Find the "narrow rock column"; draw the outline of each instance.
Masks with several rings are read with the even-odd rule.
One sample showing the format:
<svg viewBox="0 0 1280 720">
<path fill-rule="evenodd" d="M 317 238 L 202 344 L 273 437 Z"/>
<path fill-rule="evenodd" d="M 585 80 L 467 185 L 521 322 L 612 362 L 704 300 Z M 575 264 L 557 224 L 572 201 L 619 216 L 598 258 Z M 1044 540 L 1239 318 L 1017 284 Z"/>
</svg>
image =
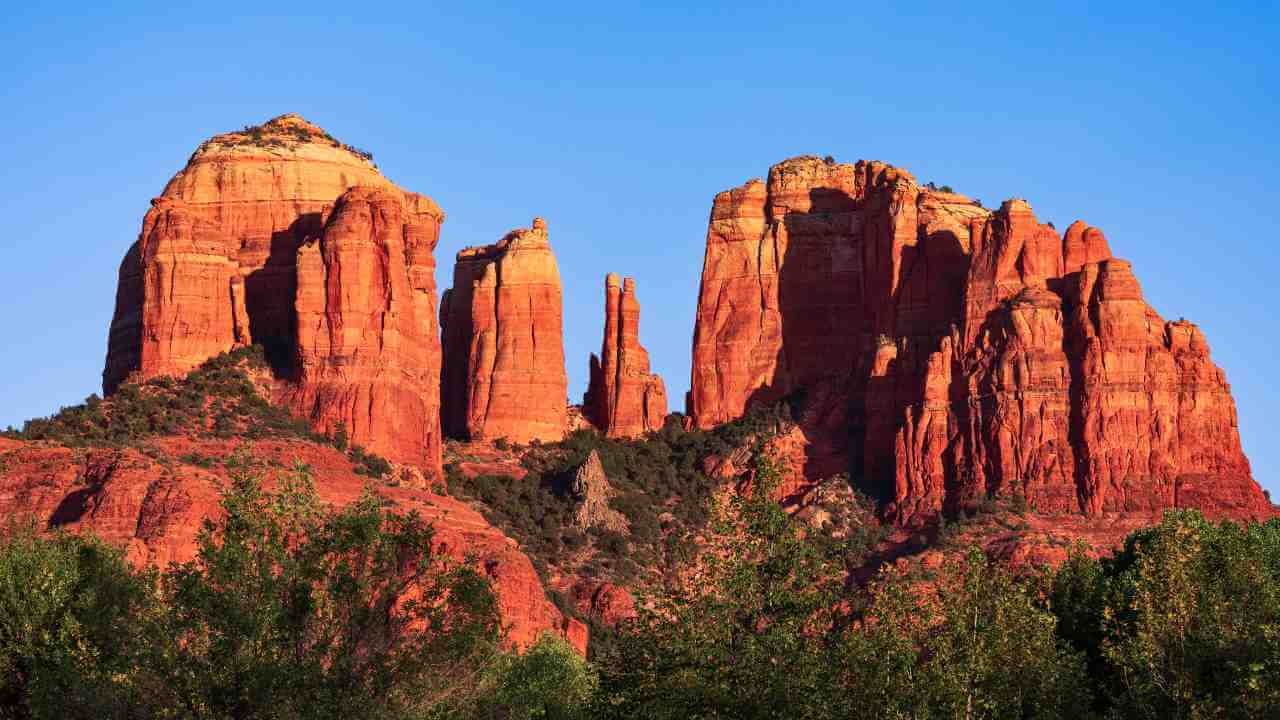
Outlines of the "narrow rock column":
<svg viewBox="0 0 1280 720">
<path fill-rule="evenodd" d="M 535 218 L 531 228 L 514 230 L 494 245 L 466 248 L 457 254 L 453 288 L 447 292 L 441 311 L 444 345 L 442 385 L 444 427 L 451 436 L 474 440 L 505 438 L 514 442 L 555 441 L 564 437 L 567 421 L 567 377 L 564 365 L 561 282 L 544 219 Z"/>
<path fill-rule="evenodd" d="M 632 437 L 660 429 L 667 413 L 667 402 L 665 386 L 660 376 L 651 373 L 648 353 L 639 343 L 639 324 L 640 308 L 635 291 L 635 281 L 631 278 L 622 279 L 616 274 L 606 275 L 605 292 L 605 324 L 601 356 L 592 355 L 590 361 L 590 382 L 583 404 L 587 418 L 610 437 Z"/>
</svg>

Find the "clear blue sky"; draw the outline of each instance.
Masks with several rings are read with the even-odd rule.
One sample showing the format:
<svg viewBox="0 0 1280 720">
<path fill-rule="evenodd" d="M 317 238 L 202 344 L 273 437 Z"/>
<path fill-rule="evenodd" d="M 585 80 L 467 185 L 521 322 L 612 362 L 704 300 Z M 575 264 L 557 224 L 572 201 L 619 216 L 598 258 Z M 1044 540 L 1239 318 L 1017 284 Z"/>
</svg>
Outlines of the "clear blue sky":
<svg viewBox="0 0 1280 720">
<path fill-rule="evenodd" d="M 1277 357 L 1277 182 L 1280 178 L 1280 10 L 1265 5 L 1075 3 L 1063 10 L 975 3 L 863 3 L 610 7 L 615 3 L 504 5 L 476 2 L 387 6 L 346 2 L 334 7 L 256 2 L 262 13 L 240 15 L 243 3 L 192 11 L 120 4 L 71 16 L 13 6 L 0 29 L 0 139 L 4 261 L 0 265 L 0 319 L 6 344 L 0 356 L 0 426 L 47 413 L 98 390 L 119 260 L 136 235 L 149 201 L 205 137 L 294 110 L 353 145 L 370 149 L 391 180 L 435 198 L 446 211 L 437 281 L 448 287 L 453 254 L 462 246 L 490 242 L 538 214 L 547 217 L 565 285 L 565 341 L 572 396 L 585 387 L 587 354 L 601 342 L 603 275 L 612 270 L 637 277 L 643 338 L 678 407 L 688 383 L 690 342 L 709 203 L 714 193 L 764 173 L 772 162 L 801 153 L 886 160 L 987 202 L 1020 195 L 1060 228 L 1078 217 L 1104 229 L 1116 254 L 1133 261 L 1149 302 L 1166 317 L 1198 321 L 1234 388 L 1246 448 L 1260 482 L 1280 496 L 1280 449 L 1273 419 L 1280 409 Z"/>
</svg>

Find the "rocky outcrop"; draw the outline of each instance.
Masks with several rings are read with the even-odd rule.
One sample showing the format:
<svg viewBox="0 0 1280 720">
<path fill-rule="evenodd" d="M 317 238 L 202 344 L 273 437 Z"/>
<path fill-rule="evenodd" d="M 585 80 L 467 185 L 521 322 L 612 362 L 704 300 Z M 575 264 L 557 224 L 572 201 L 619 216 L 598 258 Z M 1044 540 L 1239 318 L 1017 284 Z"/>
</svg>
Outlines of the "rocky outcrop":
<svg viewBox="0 0 1280 720">
<path fill-rule="evenodd" d="M 151 442 L 147 455 L 133 449 L 74 449 L 55 445 L 0 439 L 0 515 L 33 518 L 39 526 L 91 533 L 124 549 L 131 563 L 161 566 L 192 559 L 203 520 L 218 512 L 227 471 L 220 463 L 207 466 L 188 464 L 184 457 L 225 457 L 235 452 L 235 441 L 166 437 Z M 491 579 L 509 642 L 525 648 L 546 631 L 563 635 L 585 653 L 586 634 L 581 622 L 563 616 L 547 598 L 533 565 L 512 540 L 491 525 L 467 503 L 422 489 L 368 484 L 367 478 L 355 473 L 349 460 L 336 449 L 298 441 L 260 440 L 253 445 L 253 458 L 268 488 L 275 485 L 284 469 L 303 462 L 312 470 L 321 501 L 339 507 L 356 501 L 371 488 L 395 511 L 417 513 L 434 527 L 434 539 L 440 552 L 460 562 L 474 562 Z"/>
<path fill-rule="evenodd" d="M 629 524 L 625 516 L 609 506 L 609 499 L 615 494 L 609 483 L 597 451 L 592 450 L 575 475 L 570 489 L 577 504 L 574 522 L 575 526 L 583 530 L 594 528 L 623 533 L 629 532 Z"/>
<path fill-rule="evenodd" d="M 660 429 L 667 413 L 667 400 L 665 386 L 660 376 L 651 373 L 648 353 L 639 343 L 639 323 L 640 307 L 635 295 L 635 281 L 631 278 L 621 279 L 613 273 L 606 276 L 604 337 L 600 356 L 591 355 L 589 370 L 589 386 L 583 401 L 583 410 L 590 422 L 610 437 L 633 437 Z"/>
<path fill-rule="evenodd" d="M 392 459 L 424 464 L 430 473 L 439 474 L 438 389 L 439 346 L 435 330 L 434 248 L 444 214 L 427 198 L 401 190 L 381 175 L 367 154 L 346 146 L 297 115 L 284 115 L 259 126 L 217 136 L 203 143 L 153 202 L 138 239 L 122 262 L 103 382 L 108 395 L 129 377 L 181 376 L 214 355 L 248 344 L 262 344 L 283 389 L 280 395 L 305 413 L 319 430 L 328 431 L 343 422 L 352 440 Z M 359 185 L 360 201 L 351 196 L 340 216 L 332 213 L 341 196 Z"/>
<path fill-rule="evenodd" d="M 330 435 L 341 422 L 351 437 L 376 439 L 375 447 L 388 455 L 432 467 L 440 467 L 439 393 L 440 351 L 436 318 L 433 251 L 438 238 L 440 211 L 428 198 L 383 187 L 354 187 L 339 198 L 318 241 L 303 244 L 298 250 L 296 316 L 298 378 L 292 404 Z"/>
<path fill-rule="evenodd" d="M 1214 516 L 1263 517 L 1272 514 L 1241 450 L 1229 387 L 1194 324 L 1165 322 L 1146 302 L 1127 262 L 1113 258 L 1103 233 L 1078 221 L 1063 235 L 1037 220 L 1027 202 L 1013 199 L 993 213 L 962 196 L 919 185 L 909 173 L 875 161 L 848 165 L 803 156 L 773 166 L 765 183 L 757 180 L 717 196 L 712 208 L 696 325 L 688 413 L 704 428 L 738 417 L 751 405 L 788 397 L 801 410 L 802 448 L 792 448 L 810 481 L 831 474 L 831 458 L 841 457 L 856 485 L 886 501 L 890 516 L 911 525 L 992 497 L 1023 496 L 1037 511 L 1078 513 L 1156 513 L 1168 507 L 1196 507 Z"/>
<path fill-rule="evenodd" d="M 516 442 L 560 440 L 566 429 L 567 385 L 563 346 L 561 281 L 544 220 L 535 217 L 531 228 L 514 230 L 494 245 L 466 248 L 457 254 L 452 288 L 446 292 L 440 306 L 444 353 L 442 376 L 442 420 L 447 436 L 476 440 L 504 438 Z"/>
</svg>

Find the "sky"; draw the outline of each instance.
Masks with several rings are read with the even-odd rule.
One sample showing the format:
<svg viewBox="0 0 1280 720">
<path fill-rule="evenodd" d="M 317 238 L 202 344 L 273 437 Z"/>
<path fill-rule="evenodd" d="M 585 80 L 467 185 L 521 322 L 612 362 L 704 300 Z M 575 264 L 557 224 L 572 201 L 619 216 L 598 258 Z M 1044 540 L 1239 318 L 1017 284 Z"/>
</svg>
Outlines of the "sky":
<svg viewBox="0 0 1280 720">
<path fill-rule="evenodd" d="M 347 143 L 371 150 L 383 173 L 403 187 L 432 196 L 448 214 L 436 254 L 438 286 L 448 288 L 457 249 L 492 242 L 538 215 L 547 219 L 563 280 L 565 343 L 571 397 L 586 389 L 588 354 L 600 348 L 604 274 L 616 271 L 637 279 L 642 338 L 677 410 L 689 383 L 690 346 L 709 208 L 714 193 L 766 174 L 769 165 L 798 154 L 884 160 L 993 205 L 1020 196 L 1061 229 L 1077 217 L 1105 230 L 1114 254 L 1132 261 L 1149 303 L 1168 319 L 1187 317 L 1200 325 L 1234 389 L 1244 445 L 1258 480 L 1280 498 L 1280 444 L 1272 419 L 1280 410 L 1275 280 L 1280 168 L 1280 9 L 1270 3 L 1073 3 L 1057 9 L 1034 4 L 930 3 L 689 4 L 543 3 L 524 5 L 469 1 L 444 3 L 305 5 L 275 3 L 198 9 L 109 2 L 96 9 L 11 7 L 0 30 L 0 205 L 5 221 L 0 268 L 0 427 L 50 413 L 99 391 L 119 260 L 136 237 L 147 205 L 205 137 L 297 111 Z"/>
</svg>

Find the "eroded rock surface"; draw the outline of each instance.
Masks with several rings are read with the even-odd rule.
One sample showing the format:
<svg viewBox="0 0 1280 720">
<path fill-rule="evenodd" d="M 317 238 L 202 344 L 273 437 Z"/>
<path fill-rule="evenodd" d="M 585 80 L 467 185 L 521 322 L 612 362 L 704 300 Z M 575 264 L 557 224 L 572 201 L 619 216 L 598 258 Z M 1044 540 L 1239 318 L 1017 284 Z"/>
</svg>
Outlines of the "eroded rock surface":
<svg viewBox="0 0 1280 720">
<path fill-rule="evenodd" d="M 353 441 L 396 460 L 423 463 L 431 474 L 439 474 L 439 432 L 437 427 L 439 346 L 435 326 L 434 249 L 444 215 L 428 198 L 403 191 L 382 176 L 366 154 L 342 144 L 298 115 L 284 115 L 259 126 L 213 137 L 202 144 L 151 205 L 139 237 L 122 262 L 103 382 L 107 395 L 130 377 L 182 376 L 208 358 L 242 345 L 263 344 L 278 379 L 292 385 L 283 392 L 324 431 L 343 421 Z M 340 196 L 359 185 L 363 200 L 347 202 L 344 217 L 329 217 Z M 351 272 L 336 272 L 336 262 Z"/>
<path fill-rule="evenodd" d="M 752 405 L 789 397 L 802 412 L 804 478 L 830 477 L 839 458 L 857 486 L 887 501 L 892 518 L 911 525 L 991 496 L 1024 496 L 1033 508 L 1046 512 L 1156 514 L 1168 507 L 1193 507 L 1215 516 L 1260 518 L 1272 514 L 1241 450 L 1230 388 L 1197 327 L 1184 321 L 1166 322 L 1146 303 L 1128 262 L 1114 258 L 1103 233 L 1078 221 L 1064 235 L 1037 220 L 1028 203 L 1013 199 L 992 212 L 960 195 L 919 185 L 909 173 L 877 161 L 849 165 L 802 156 L 771 167 L 766 183 L 756 180 L 716 196 L 712 207 L 695 331 L 689 412 L 697 426 L 708 427 L 739 417 Z"/>
<path fill-rule="evenodd" d="M 352 438 L 375 440 L 371 445 L 387 455 L 437 469 L 441 462 L 439 399 L 440 348 L 436 320 L 433 252 L 438 236 L 440 212 L 428 198 L 387 188 L 360 186 L 343 193 L 328 218 L 319 241 L 304 243 L 298 250 L 296 315 L 298 376 L 291 404 L 330 435 L 341 422 Z"/>
<path fill-rule="evenodd" d="M 589 371 L 589 386 L 583 401 L 583 411 L 594 425 L 610 437 L 634 437 L 661 429 L 667 413 L 667 400 L 665 386 L 660 376 L 651 373 L 648 353 L 639 343 L 639 325 L 640 307 L 636 297 L 634 280 L 610 273 L 606 278 L 604 337 L 600 356 L 591 355 Z"/>
<path fill-rule="evenodd" d="M 579 529 L 597 528 L 622 533 L 629 531 L 629 523 L 623 515 L 609 506 L 609 499 L 615 494 L 609 483 L 597 451 L 592 450 L 583 464 L 575 474 L 571 489 L 577 504 L 574 523 Z"/>
<path fill-rule="evenodd" d="M 444 355 L 442 377 L 443 423 L 447 436 L 475 440 L 505 438 L 513 442 L 554 441 L 564 437 L 566 426 L 567 386 L 563 345 L 561 280 L 544 221 L 535 217 L 531 228 L 514 230 L 494 245 L 466 248 L 457 254 L 452 288 L 445 293 L 441 306 Z"/>
<path fill-rule="evenodd" d="M 7 517 L 33 517 L 40 526 L 93 534 L 124 549 L 132 563 L 161 565 L 190 560 L 196 551 L 196 537 L 203 519 L 219 512 L 220 490 L 228 480 L 222 463 L 190 464 L 183 458 L 223 458 L 233 455 L 237 442 L 171 437 L 154 440 L 151 456 L 132 449 L 83 449 L 0 439 L 0 513 Z M 269 488 L 280 471 L 302 461 L 312 469 L 321 501 L 338 507 L 357 501 L 370 486 L 398 511 L 415 511 L 434 526 L 439 550 L 457 561 L 474 561 L 492 579 L 509 642 L 524 648 L 546 631 L 564 635 L 585 653 L 586 634 L 581 622 L 564 617 L 547 598 L 532 563 L 511 540 L 466 503 L 423 489 L 369 484 L 366 478 L 354 473 L 350 461 L 335 449 L 303 442 L 271 440 L 254 443 L 253 458 L 267 468 L 264 480 Z"/>
</svg>

